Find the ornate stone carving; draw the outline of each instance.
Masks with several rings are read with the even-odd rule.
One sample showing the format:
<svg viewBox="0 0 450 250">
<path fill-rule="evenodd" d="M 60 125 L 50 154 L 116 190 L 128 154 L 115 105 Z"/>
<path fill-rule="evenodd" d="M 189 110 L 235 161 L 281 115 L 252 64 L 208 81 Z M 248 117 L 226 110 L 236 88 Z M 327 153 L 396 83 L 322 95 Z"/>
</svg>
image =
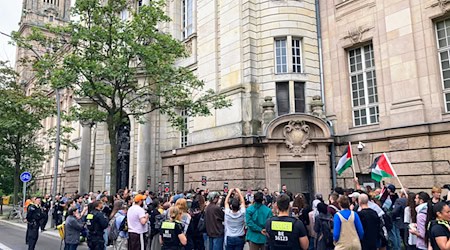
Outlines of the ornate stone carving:
<svg viewBox="0 0 450 250">
<path fill-rule="evenodd" d="M 299 156 L 303 153 L 307 146 L 311 142 L 309 141 L 310 133 L 309 135 L 310 129 L 309 125 L 307 125 L 305 121 L 298 121 L 291 120 L 284 128 L 283 134 L 285 138 L 286 147 L 292 152 L 294 156 Z"/>
<path fill-rule="evenodd" d="M 311 105 L 312 115 L 323 119 L 327 116 L 325 116 L 323 108 L 324 104 L 321 99 L 321 97 L 320 95 L 316 95 L 312 97 Z"/>
<path fill-rule="evenodd" d="M 193 39 L 191 38 L 185 42 L 185 45 L 186 51 L 190 57 L 191 54 L 192 56 L 193 48 Z"/>
<path fill-rule="evenodd" d="M 446 6 L 449 4 L 450 4 L 450 0 L 435 0 L 435 3 L 431 4 L 429 7 L 429 8 L 433 8 L 439 6 L 441 9 L 442 13 L 445 13 L 449 11 Z"/>
<path fill-rule="evenodd" d="M 362 41 L 362 37 L 364 33 L 372 29 L 370 28 L 364 28 L 361 26 L 358 27 L 358 28 L 350 30 L 348 30 L 347 36 L 346 36 L 342 39 L 348 39 L 354 44 L 358 43 Z"/>
</svg>

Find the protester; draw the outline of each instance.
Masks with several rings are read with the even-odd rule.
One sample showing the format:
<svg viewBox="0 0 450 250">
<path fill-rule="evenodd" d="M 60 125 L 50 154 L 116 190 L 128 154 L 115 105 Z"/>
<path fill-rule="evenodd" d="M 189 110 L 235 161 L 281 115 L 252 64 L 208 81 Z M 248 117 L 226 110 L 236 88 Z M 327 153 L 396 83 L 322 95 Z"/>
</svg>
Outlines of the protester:
<svg viewBox="0 0 450 250">
<path fill-rule="evenodd" d="M 208 237 L 209 245 L 209 250 L 223 250 L 224 236 L 224 228 L 223 224 L 224 220 L 224 213 L 221 208 L 217 205 L 219 201 L 219 193 L 215 192 L 208 193 L 208 199 L 210 203 L 205 210 L 205 221 L 206 229 Z"/>
<path fill-rule="evenodd" d="M 246 214 L 246 224 L 248 228 L 246 239 L 249 243 L 250 250 L 263 250 L 266 242 L 266 237 L 264 234 L 265 225 L 267 220 L 272 217 L 272 213 L 271 209 L 266 206 L 262 204 L 263 200 L 263 192 L 257 192 L 254 196 L 254 204 L 248 207 Z"/>
<path fill-rule="evenodd" d="M 127 245 L 128 233 L 128 229 L 126 224 L 127 220 L 126 218 L 127 214 L 128 208 L 124 200 L 119 200 L 121 207 L 114 215 L 116 228 L 119 230 L 119 236 L 116 241 L 114 246 L 118 249 L 122 249 L 122 246 L 126 246 Z"/>
<path fill-rule="evenodd" d="M 205 248 L 204 233 L 206 233 L 206 229 L 202 228 L 205 224 L 204 223 L 204 218 L 205 200 L 203 196 L 200 191 L 195 196 L 190 209 L 189 212 L 191 216 L 191 221 L 187 233 L 188 242 L 186 246 L 185 245 L 185 250 L 204 250 Z M 199 224 L 202 219 L 202 225 Z"/>
<path fill-rule="evenodd" d="M 417 236 L 416 244 L 416 248 L 419 249 L 428 249 L 427 244 L 425 239 L 426 233 L 426 223 L 427 217 L 428 203 L 430 199 L 430 197 L 427 193 L 423 192 L 419 192 L 416 196 L 415 200 L 416 206 L 416 210 L 417 214 L 416 218 L 417 224 L 412 226 L 409 230 L 409 232 Z"/>
<path fill-rule="evenodd" d="M 357 213 L 360 218 L 364 233 L 364 236 L 361 241 L 361 245 L 363 250 L 377 250 L 377 243 L 379 240 L 379 233 L 381 229 L 381 223 L 380 219 L 375 211 L 368 206 L 369 199 L 366 194 L 360 194 L 358 198 L 359 206 L 362 209 Z"/>
<path fill-rule="evenodd" d="M 181 214 L 180 220 L 183 226 L 183 232 L 185 235 L 187 231 L 191 220 L 191 217 L 189 213 L 188 212 L 187 200 L 184 198 L 180 198 L 175 202 L 175 206 L 177 206 Z"/>
<path fill-rule="evenodd" d="M 405 226 L 409 229 L 416 225 L 416 216 L 417 216 L 415 200 L 416 194 L 411 192 L 409 193 L 408 194 L 408 200 L 407 205 L 404 210 L 404 220 Z M 416 246 L 417 236 L 409 232 L 409 230 L 405 233 L 406 241 L 405 239 L 406 245 L 405 243 L 406 250 L 412 250 L 416 249 Z"/>
<path fill-rule="evenodd" d="M 227 195 L 225 201 L 225 209 L 224 213 L 225 215 L 224 219 L 225 231 L 225 238 L 226 250 L 241 250 L 244 248 L 245 240 L 245 233 L 244 229 L 245 225 L 245 202 L 244 198 L 241 193 L 240 189 L 232 189 Z M 230 196 L 234 196 L 233 197 L 230 203 Z"/>
<path fill-rule="evenodd" d="M 333 218 L 328 212 L 328 207 L 325 203 L 321 202 L 317 204 L 317 208 L 318 214 L 315 218 L 314 230 L 316 234 L 316 241 L 314 245 L 316 250 L 327 250 L 334 249 L 333 230 Z"/>
<path fill-rule="evenodd" d="M 81 214 L 78 210 L 77 208 L 70 208 L 68 211 L 68 216 L 65 222 L 64 231 L 64 241 L 65 245 L 64 250 L 76 250 L 80 242 L 80 234 L 81 232 L 84 228 L 84 224 L 81 220 Z M 87 207 L 85 207 L 82 212 L 83 212 L 87 211 Z"/>
<path fill-rule="evenodd" d="M 329 195 L 329 200 L 328 213 L 329 213 L 333 216 L 341 209 L 338 202 L 339 194 L 334 192 Z"/>
<path fill-rule="evenodd" d="M 134 197 L 134 203 L 129 209 L 127 213 L 128 233 L 129 238 L 128 241 L 128 250 L 138 250 L 145 249 L 147 244 L 146 233 L 148 232 L 148 228 L 147 224 L 149 217 L 148 213 L 143 209 L 143 203 L 147 196 L 139 194 Z"/>
<path fill-rule="evenodd" d="M 430 232 L 429 233 L 429 241 L 431 246 L 433 250 L 443 249 L 447 250 L 450 249 L 450 207 L 446 203 L 442 202 L 438 202 L 434 204 L 433 210 L 436 220 L 431 221 L 429 228 Z"/>
<path fill-rule="evenodd" d="M 283 194 L 276 199 L 277 207 L 279 211 L 278 216 L 270 218 L 266 223 L 264 231 L 267 232 L 269 250 L 287 250 L 308 249 L 309 245 L 306 228 L 301 221 L 289 216 L 290 199 L 287 195 Z"/>
<path fill-rule="evenodd" d="M 334 230 L 333 235 L 335 243 L 335 250 L 352 249 L 361 249 L 361 245 L 360 240 L 363 238 L 364 234 L 363 228 L 358 214 L 350 210 L 350 203 L 348 197 L 342 195 L 338 200 L 339 206 L 343 209 L 334 215 Z"/>
</svg>

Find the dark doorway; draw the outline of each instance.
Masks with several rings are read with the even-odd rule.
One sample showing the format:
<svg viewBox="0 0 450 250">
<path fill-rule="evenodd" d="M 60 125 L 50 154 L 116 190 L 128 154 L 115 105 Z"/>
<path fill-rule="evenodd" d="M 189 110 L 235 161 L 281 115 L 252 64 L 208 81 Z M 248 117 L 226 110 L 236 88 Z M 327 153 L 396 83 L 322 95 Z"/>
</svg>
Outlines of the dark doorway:
<svg viewBox="0 0 450 250">
<path fill-rule="evenodd" d="M 307 199 L 309 204 L 311 201 L 311 197 L 313 197 L 313 177 L 312 173 L 313 169 L 313 162 L 281 162 L 280 165 L 281 179 L 281 183 L 287 185 L 287 190 L 293 193 L 294 196 L 297 193 L 303 193 Z"/>
<path fill-rule="evenodd" d="M 119 127 L 118 134 L 118 141 L 117 139 L 118 146 L 117 169 L 117 189 L 123 189 L 128 186 L 129 174 L 130 152 L 130 124 L 128 119 L 127 122 Z"/>
</svg>

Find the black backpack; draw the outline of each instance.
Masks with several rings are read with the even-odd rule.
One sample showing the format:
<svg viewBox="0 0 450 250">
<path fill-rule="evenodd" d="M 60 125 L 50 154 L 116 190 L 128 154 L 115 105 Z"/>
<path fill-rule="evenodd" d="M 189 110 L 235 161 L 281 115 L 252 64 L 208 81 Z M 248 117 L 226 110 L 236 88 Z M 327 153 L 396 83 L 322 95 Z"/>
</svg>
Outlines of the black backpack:
<svg viewBox="0 0 450 250">
<path fill-rule="evenodd" d="M 124 232 L 128 232 L 128 230 L 127 217 L 126 214 L 120 225 L 119 230 L 120 231 Z"/>
<path fill-rule="evenodd" d="M 202 212 L 201 212 L 197 227 L 198 232 L 206 232 L 205 214 L 205 211 L 204 211 Z"/>
<path fill-rule="evenodd" d="M 332 220 L 331 218 L 329 219 L 319 218 L 320 222 L 320 226 L 321 232 L 319 236 L 318 236 L 320 241 L 322 238 L 324 242 L 327 247 L 334 248 L 333 229 L 334 225 Z"/>
<path fill-rule="evenodd" d="M 158 232 L 160 231 L 161 227 L 163 222 L 166 221 L 166 217 L 165 214 L 157 214 L 155 217 L 154 229 Z"/>
</svg>

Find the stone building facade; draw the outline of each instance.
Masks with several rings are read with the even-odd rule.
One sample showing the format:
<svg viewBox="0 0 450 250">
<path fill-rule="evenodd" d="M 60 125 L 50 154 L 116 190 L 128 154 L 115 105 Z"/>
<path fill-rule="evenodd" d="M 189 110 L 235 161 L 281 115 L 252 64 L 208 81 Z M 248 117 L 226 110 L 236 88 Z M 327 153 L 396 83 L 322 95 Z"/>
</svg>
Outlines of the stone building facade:
<svg viewBox="0 0 450 250">
<path fill-rule="evenodd" d="M 331 189 L 329 145 L 333 142 L 328 125 L 318 116 L 322 116 L 320 106 L 321 85 L 315 1 L 278 1 L 268 0 L 214 1 L 198 0 L 194 1 L 171 1 L 167 7 L 168 13 L 172 20 L 172 34 L 184 41 L 191 50 L 191 58 L 181 61 L 180 65 L 191 67 L 207 86 L 227 96 L 234 104 L 229 109 L 217 110 L 213 116 L 204 118 L 188 118 L 189 131 L 186 144 L 179 148 L 161 144 L 162 180 L 169 183 L 172 190 L 182 190 L 199 187 L 220 191 L 224 186 L 256 189 L 266 187 L 273 191 L 281 189 L 281 183 L 286 183 L 292 191 L 310 194 L 317 191 L 327 192 Z M 185 10 L 191 10 L 182 6 L 192 3 L 192 23 L 192 32 L 186 36 L 184 26 Z M 312 117 L 314 102 L 319 103 L 316 115 Z M 206 186 L 201 187 L 201 181 L 206 177 Z M 162 138 L 168 133 L 161 133 Z"/>
<path fill-rule="evenodd" d="M 340 0 L 320 1 L 320 7 L 323 43 L 323 56 L 327 118 L 333 122 L 338 147 L 337 154 L 341 154 L 347 142 L 351 141 L 355 144 L 356 171 L 362 182 L 370 182 L 369 167 L 375 157 L 384 152 L 387 153 L 402 183 L 413 191 L 426 190 L 433 186 L 448 183 L 450 179 L 450 125 L 449 62 L 449 44 L 447 28 L 450 24 L 448 12 L 450 5 L 444 1 Z M 353 186 L 351 170 L 338 179 L 338 186 Z M 366 147 L 361 151 L 356 151 L 356 145 L 360 140 Z M 385 182 L 398 183 L 394 178 Z"/>
</svg>

